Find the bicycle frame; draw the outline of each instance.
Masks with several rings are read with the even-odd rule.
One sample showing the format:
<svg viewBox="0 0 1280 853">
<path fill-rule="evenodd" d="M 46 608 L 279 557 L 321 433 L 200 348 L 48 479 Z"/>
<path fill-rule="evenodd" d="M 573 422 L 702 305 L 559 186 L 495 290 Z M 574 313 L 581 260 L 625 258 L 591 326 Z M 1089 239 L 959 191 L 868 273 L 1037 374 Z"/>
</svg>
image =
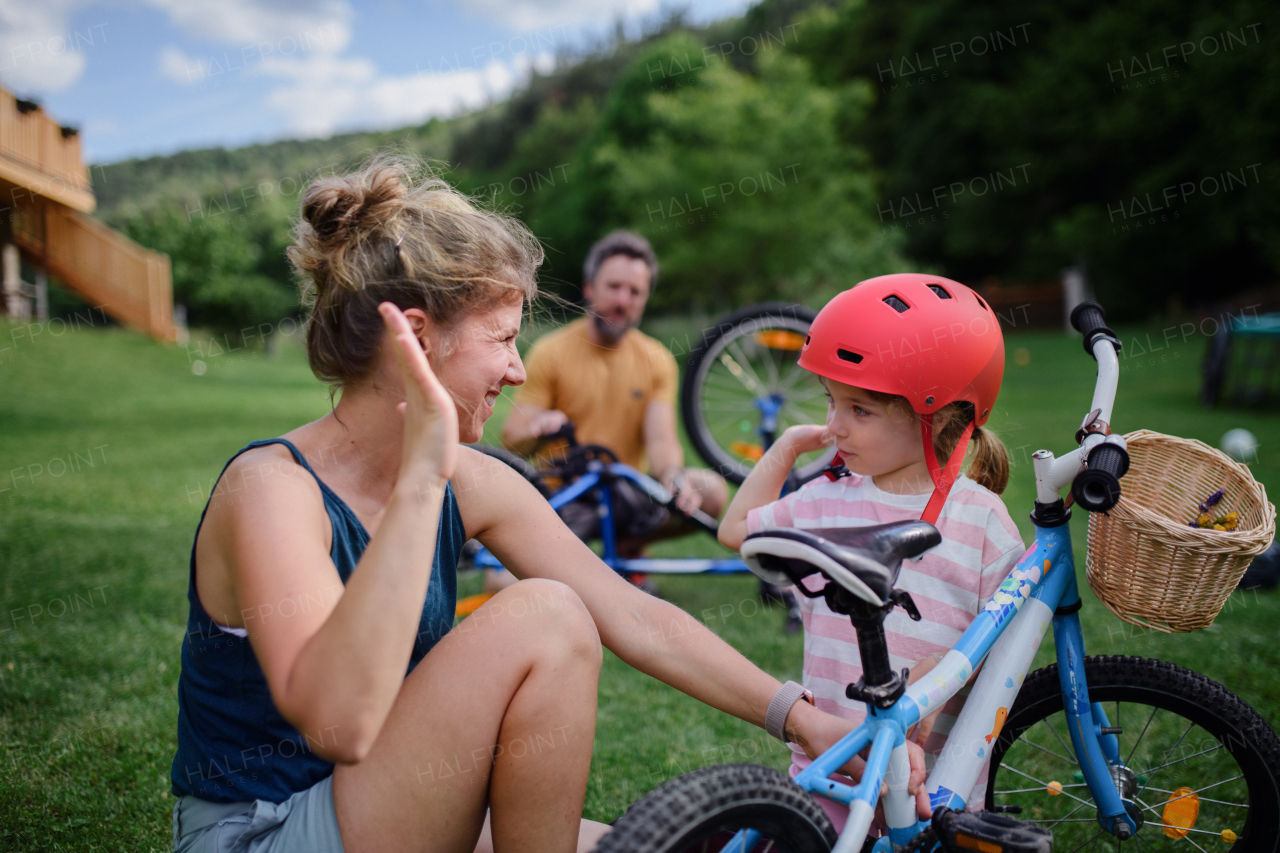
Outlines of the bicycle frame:
<svg viewBox="0 0 1280 853">
<path fill-rule="evenodd" d="M 934 669 L 911 685 L 892 707 L 882 710 L 869 705 L 866 720 L 811 763 L 794 781 L 805 790 L 847 805 L 851 814 L 832 853 L 854 853 L 861 850 L 874 815 L 882 782 L 889 781 L 883 809 L 890 834 L 875 844 L 875 853 L 887 853 L 911 840 L 930 824 L 917 818 L 914 798 L 908 793 L 909 766 L 905 732 L 958 693 L 975 670 L 986 661 L 926 783 L 931 808 L 964 808 L 1043 638 L 1052 623 L 1064 705 L 1073 749 L 1097 808 L 1100 826 L 1114 835 L 1122 824 L 1133 834 L 1138 825 L 1127 812 L 1111 776 L 1109 766 L 1123 766 L 1116 734 L 1101 733 L 1111 725 L 1100 703 L 1091 703 L 1084 673 L 1085 646 L 1078 615 L 1080 604 L 1069 527 L 1064 521 L 1056 526 L 1036 527 L 1035 541 L 945 657 Z M 1089 450 L 1104 439 L 1093 433 L 1085 438 L 1080 448 L 1060 458 L 1043 449 L 1033 456 L 1038 504 L 1056 503 L 1060 489 L 1072 482 Z M 1092 405 L 1102 421 L 1110 421 L 1119 372 L 1117 355 L 1108 340 L 1098 340 L 1092 350 L 1100 368 Z M 868 745 L 870 749 L 862 780 L 853 786 L 828 778 Z M 759 837 L 754 830 L 740 830 L 725 850 L 751 851 Z"/>
<path fill-rule="evenodd" d="M 592 463 L 587 473 L 553 495 L 548 502 L 556 510 L 574 501 L 593 489 L 598 489 L 600 494 L 601 535 L 603 553 L 600 559 L 616 571 L 629 571 L 656 574 L 728 574 L 750 572 L 741 558 L 712 559 L 702 558 L 664 559 L 646 558 L 623 558 L 618 555 L 616 530 L 614 520 L 612 482 L 617 479 L 628 480 L 661 503 L 665 503 L 666 490 L 656 481 L 632 467 L 621 463 L 606 463 L 597 461 Z M 486 549 L 482 548 L 473 559 L 474 566 L 487 568 L 503 568 L 502 564 Z"/>
</svg>

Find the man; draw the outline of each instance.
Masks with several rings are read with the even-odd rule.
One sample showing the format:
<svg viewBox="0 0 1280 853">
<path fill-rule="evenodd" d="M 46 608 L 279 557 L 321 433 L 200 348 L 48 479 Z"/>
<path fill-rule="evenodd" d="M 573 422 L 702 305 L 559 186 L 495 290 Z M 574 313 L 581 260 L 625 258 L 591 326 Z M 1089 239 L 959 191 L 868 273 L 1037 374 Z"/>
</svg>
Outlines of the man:
<svg viewBox="0 0 1280 853">
<path fill-rule="evenodd" d="M 583 293 L 587 315 L 536 341 L 526 357 L 527 382 L 518 390 L 513 411 L 503 427 L 502 439 L 509 449 L 526 455 L 534 451 L 540 437 L 555 433 L 567 422 L 573 422 L 579 442 L 602 445 L 614 451 L 621 462 L 648 472 L 677 497 L 677 506 L 686 511 L 698 509 L 718 518 L 727 503 L 728 491 L 723 477 L 706 469 L 686 468 L 676 426 L 675 403 L 678 370 L 674 357 L 658 341 L 637 330 L 646 302 L 657 280 L 658 266 L 651 246 L 641 235 L 617 230 L 592 245 L 584 264 Z M 632 553 L 637 553 L 645 540 L 655 538 L 660 531 L 637 529 L 624 531 L 623 544 Z M 571 522 L 576 532 L 588 539 L 596 531 L 580 530 Z"/>
</svg>

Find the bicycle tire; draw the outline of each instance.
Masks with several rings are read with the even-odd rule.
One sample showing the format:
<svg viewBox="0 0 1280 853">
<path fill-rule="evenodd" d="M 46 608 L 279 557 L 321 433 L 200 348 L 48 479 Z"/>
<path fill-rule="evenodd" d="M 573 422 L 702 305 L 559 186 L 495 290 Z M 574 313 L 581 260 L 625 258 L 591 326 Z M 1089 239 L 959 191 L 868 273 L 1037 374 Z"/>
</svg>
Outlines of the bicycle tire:
<svg viewBox="0 0 1280 853">
<path fill-rule="evenodd" d="M 595 849 L 596 853 L 694 853 L 703 849 L 719 850 L 714 844 L 743 828 L 756 829 L 775 844 L 768 849 L 782 853 L 829 853 L 838 836 L 827 815 L 813 798 L 780 771 L 749 764 L 729 764 L 703 768 L 671 779 L 632 805 L 614 824 Z"/>
<path fill-rule="evenodd" d="M 1156 802 L 1143 810 L 1145 823 L 1131 841 L 1136 850 L 1153 851 L 1192 849 L 1183 838 L 1170 838 L 1157 824 L 1172 793 L 1156 786 L 1156 774 L 1171 766 L 1225 749 L 1228 755 L 1209 759 L 1215 766 L 1235 762 L 1242 777 L 1215 784 L 1217 769 L 1202 767 L 1203 778 L 1185 766 L 1162 778 L 1160 783 L 1179 791 L 1179 781 L 1200 792 L 1215 788 L 1208 815 L 1202 810 L 1192 826 L 1191 840 L 1212 842 L 1201 849 L 1223 850 L 1221 828 L 1236 833 L 1232 853 L 1275 853 L 1280 842 L 1280 741 L 1260 715 L 1233 693 L 1207 677 L 1168 662 L 1127 656 L 1086 657 L 1084 667 L 1091 701 L 1102 703 L 1112 724 L 1125 729 L 1119 737 L 1120 756 L 1135 769 L 1140 787 L 1133 796 L 1140 802 Z M 1020 788 L 1032 784 L 1005 760 L 1029 730 L 1061 713 L 1063 704 L 1057 664 L 1028 675 L 993 747 L 985 804 L 988 809 L 1006 805 L 1023 805 L 1022 820 L 1039 809 L 1067 807 L 1062 788 L 1054 795 L 1041 788 L 1033 797 L 1016 798 L 998 793 L 1005 787 Z M 1140 750 L 1143 738 L 1169 739 L 1185 722 L 1190 724 L 1157 765 L 1141 774 L 1145 757 L 1160 754 L 1165 744 Z M 1091 834 L 1100 828 L 1088 789 L 1079 782 L 1068 793 L 1088 802 L 1075 808 L 1094 820 L 1091 827 L 1086 819 L 1077 829 Z M 1238 819 L 1241 810 L 1230 804 L 1214 805 L 1218 797 L 1232 799 L 1242 789 L 1248 794 L 1244 822 L 1229 826 L 1204 821 L 1225 817 L 1224 824 Z M 1026 754 L 1048 766 L 1062 762 L 1041 757 L 1048 750 L 1027 737 Z M 1132 704 L 1152 709 L 1135 739 L 1134 732 L 1143 717 L 1120 716 Z M 1110 850 L 1115 838 L 1105 833 L 1086 843 Z M 1196 726 L 1210 736 L 1181 745 Z M 1179 749 L 1192 751 L 1191 755 L 1168 760 Z M 1047 737 L 1043 737 L 1056 753 L 1061 747 Z M 1055 849 L 1064 830 L 1055 829 Z M 1219 745 L 1196 751 L 1213 740 Z M 1065 850 L 1076 845 L 1067 839 Z"/>
<path fill-rule="evenodd" d="M 549 500 L 551 496 L 551 491 L 542 481 L 541 474 L 536 467 L 519 455 L 500 447 L 481 443 L 467 446 L 485 455 L 498 460 L 512 468 L 539 491 L 544 498 Z"/>
<path fill-rule="evenodd" d="M 709 422 L 706 395 L 710 386 L 708 380 L 716 366 L 717 360 L 729 347 L 763 331 L 772 329 L 806 335 L 817 312 L 802 305 L 778 302 L 754 304 L 730 314 L 704 333 L 703 337 L 690 353 L 681 387 L 681 411 L 691 443 L 707 465 L 735 484 L 743 483 L 754 462 L 732 451 L 723 429 L 713 429 Z M 789 485 L 794 487 L 815 477 L 825 468 L 833 451 L 816 455 L 797 468 Z M 763 378 L 770 391 L 786 398 L 789 390 L 776 375 Z M 749 424 L 741 437 L 750 435 L 750 422 L 754 419 L 748 403 L 742 403 L 738 424 Z M 800 412 L 794 409 L 790 418 L 795 422 L 812 422 L 813 418 L 795 418 Z M 796 371 L 807 374 L 788 360 L 788 378 Z M 730 412 L 728 421 L 736 416 Z M 752 375 L 752 381 L 762 378 Z M 789 398 L 786 403 L 795 405 Z"/>
</svg>

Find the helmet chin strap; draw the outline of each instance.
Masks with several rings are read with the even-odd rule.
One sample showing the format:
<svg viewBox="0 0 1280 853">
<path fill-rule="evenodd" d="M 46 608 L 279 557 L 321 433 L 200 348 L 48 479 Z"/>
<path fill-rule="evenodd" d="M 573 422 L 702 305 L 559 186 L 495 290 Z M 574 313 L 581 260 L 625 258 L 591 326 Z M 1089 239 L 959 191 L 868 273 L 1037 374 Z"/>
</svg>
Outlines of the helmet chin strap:
<svg viewBox="0 0 1280 853">
<path fill-rule="evenodd" d="M 959 474 L 971 436 L 975 427 L 975 422 L 971 420 L 961 435 L 944 469 L 939 465 L 934 450 L 932 428 L 933 414 L 921 415 L 921 424 L 926 460 L 931 478 L 935 484 L 935 488 L 920 519 L 936 525 L 946 499 Z"/>
</svg>

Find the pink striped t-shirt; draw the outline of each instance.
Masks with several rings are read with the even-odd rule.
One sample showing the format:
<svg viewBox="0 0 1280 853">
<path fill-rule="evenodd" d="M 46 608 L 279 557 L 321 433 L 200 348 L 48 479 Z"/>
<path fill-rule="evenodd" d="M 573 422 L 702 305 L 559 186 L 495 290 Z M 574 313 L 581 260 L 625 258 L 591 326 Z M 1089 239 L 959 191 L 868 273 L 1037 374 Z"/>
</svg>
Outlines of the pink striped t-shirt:
<svg viewBox="0 0 1280 853">
<path fill-rule="evenodd" d="M 904 561 L 895 587 L 909 592 L 924 618 L 914 623 L 902 608 L 895 608 L 884 622 L 892 669 L 910 668 L 932 653 L 949 651 L 1026 551 L 1019 533 L 1000 497 L 963 475 L 954 484 L 936 524 L 944 541 L 918 559 Z M 898 495 L 878 489 L 870 476 L 853 475 L 833 482 L 821 477 L 776 502 L 748 511 L 747 533 L 779 528 L 845 528 L 919 519 L 930 495 Z M 864 704 L 846 697 L 844 688 L 863 676 L 856 635 L 848 617 L 831 612 L 823 598 L 809 598 L 797 592 L 805 633 L 802 684 L 814 693 L 817 707 L 860 725 L 865 716 Z M 927 769 L 931 771 L 968 694 L 967 687 L 944 706 L 924 747 Z M 968 798 L 970 808 L 982 808 L 987 773 L 985 767 L 974 790 L 982 795 Z M 792 777 L 811 762 L 799 747 L 793 745 Z M 846 809 L 820 798 L 840 827 Z M 812 592 L 821 589 L 826 579 L 815 574 L 804 581 Z"/>
</svg>

